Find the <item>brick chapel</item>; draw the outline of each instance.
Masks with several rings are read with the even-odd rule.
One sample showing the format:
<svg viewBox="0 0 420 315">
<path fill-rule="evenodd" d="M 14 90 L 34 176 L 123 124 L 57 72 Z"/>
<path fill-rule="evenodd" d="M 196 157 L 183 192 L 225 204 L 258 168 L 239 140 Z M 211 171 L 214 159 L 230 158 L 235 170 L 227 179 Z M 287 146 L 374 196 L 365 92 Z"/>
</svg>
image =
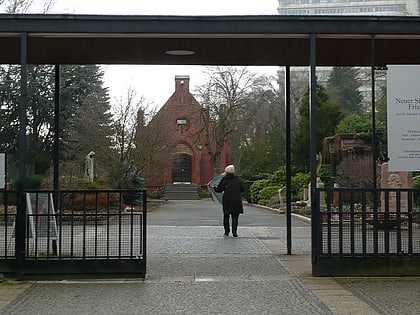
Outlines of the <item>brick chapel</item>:
<svg viewBox="0 0 420 315">
<path fill-rule="evenodd" d="M 213 163 L 204 143 L 205 140 L 201 115 L 202 107 L 190 92 L 190 77 L 185 75 L 177 75 L 175 78 L 175 91 L 160 110 L 159 110 L 148 125 L 155 128 L 161 139 L 164 139 L 162 145 L 169 149 L 159 156 L 164 168 L 145 179 L 149 191 L 150 190 L 172 183 L 197 184 L 204 187 L 213 177 Z M 229 161 L 227 143 L 224 148 L 221 156 L 219 169 L 221 173 Z"/>
</svg>

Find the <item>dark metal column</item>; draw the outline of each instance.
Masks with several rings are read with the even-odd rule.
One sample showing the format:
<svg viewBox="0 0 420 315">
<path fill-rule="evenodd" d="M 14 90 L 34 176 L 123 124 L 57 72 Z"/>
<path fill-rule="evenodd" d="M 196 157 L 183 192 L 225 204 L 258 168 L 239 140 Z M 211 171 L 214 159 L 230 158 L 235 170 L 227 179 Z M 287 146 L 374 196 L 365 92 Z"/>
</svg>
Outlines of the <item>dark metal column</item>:
<svg viewBox="0 0 420 315">
<path fill-rule="evenodd" d="M 15 228 L 15 251 L 17 259 L 17 278 L 22 281 L 23 277 L 23 270 L 25 258 L 26 219 L 26 206 L 24 189 L 25 191 L 25 181 L 26 169 L 25 165 L 26 161 L 26 132 L 27 118 L 26 113 L 28 101 L 28 88 L 27 83 L 28 73 L 27 54 L 28 36 L 27 32 L 21 32 L 21 52 L 20 61 L 21 65 L 20 92 L 19 117 L 19 133 L 18 156 L 19 173 L 17 185 L 18 194 L 17 197 L 17 214 Z"/>
<path fill-rule="evenodd" d="M 291 208 L 291 153 L 291 111 L 290 107 L 291 103 L 290 90 L 290 66 L 286 66 L 285 69 L 285 120 L 286 148 L 286 201 L 287 209 L 286 207 L 287 230 L 287 254 L 291 256 L 292 248 L 292 234 L 291 213 L 292 209 Z"/>
<path fill-rule="evenodd" d="M 373 184 L 374 188 L 377 188 L 377 177 L 376 162 L 377 158 L 376 151 L 377 142 L 376 135 L 376 116 L 375 107 L 376 103 L 375 82 L 375 37 L 376 36 L 372 35 L 371 40 L 371 91 L 372 95 L 371 100 L 372 124 L 372 150 L 373 168 L 372 172 L 373 180 Z"/>
<path fill-rule="evenodd" d="M 372 167 L 373 185 L 376 190 L 377 188 L 377 180 L 376 159 L 376 148 L 377 144 L 376 137 L 376 118 L 375 105 L 376 101 L 375 90 L 375 37 L 373 34 L 371 37 L 371 90 L 372 96 L 371 100 L 372 104 L 371 105 L 372 119 L 371 123 L 372 127 Z M 378 193 L 375 191 L 373 200 L 374 224 L 373 241 L 374 253 L 377 254 L 379 245 L 377 224 L 379 224 L 377 220 L 378 216 L 377 211 L 378 211 L 379 199 Z"/>
<path fill-rule="evenodd" d="M 60 65 L 55 65 L 55 91 L 54 124 L 54 146 L 53 159 L 54 177 L 54 181 L 53 185 L 54 191 L 58 191 L 59 187 L 59 150 L 60 142 L 59 144 L 60 134 L 60 79 L 61 69 Z M 55 204 L 57 200 L 54 200 Z"/>
<path fill-rule="evenodd" d="M 316 191 L 316 155 L 317 151 L 316 142 L 316 74 L 316 34 L 312 33 L 310 35 L 310 97 L 309 101 L 310 123 L 310 157 L 311 189 L 310 193 L 311 197 L 311 221 L 312 225 L 311 227 L 312 231 L 311 235 L 312 255 L 312 271 L 313 275 L 316 275 L 316 269 L 318 253 L 318 220 L 319 212 Z"/>
<path fill-rule="evenodd" d="M 59 197 L 59 162 L 60 130 L 60 74 L 61 72 L 60 65 L 55 65 L 55 80 L 54 103 L 54 139 L 53 162 L 53 190 L 54 188 L 53 200 L 55 209 L 58 209 L 59 205 L 58 203 Z M 57 256 L 57 241 L 55 238 L 52 242 L 52 246 L 53 254 Z"/>
</svg>

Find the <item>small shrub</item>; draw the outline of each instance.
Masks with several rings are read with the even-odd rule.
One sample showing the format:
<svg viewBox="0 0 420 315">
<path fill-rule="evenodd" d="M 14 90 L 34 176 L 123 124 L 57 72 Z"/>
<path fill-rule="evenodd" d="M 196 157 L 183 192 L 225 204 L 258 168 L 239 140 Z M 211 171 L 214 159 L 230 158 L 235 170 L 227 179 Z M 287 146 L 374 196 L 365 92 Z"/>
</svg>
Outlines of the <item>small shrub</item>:
<svg viewBox="0 0 420 315">
<path fill-rule="evenodd" d="M 273 185 L 279 185 L 284 186 L 286 182 L 286 170 L 285 166 L 282 166 L 272 173 L 268 178 L 269 182 Z"/>
<path fill-rule="evenodd" d="M 412 177 L 413 188 L 415 188 L 419 189 L 420 187 L 420 175 L 419 175 Z M 414 195 L 414 203 L 416 207 L 420 207 L 420 192 L 415 192 Z"/>
<path fill-rule="evenodd" d="M 28 176 L 27 176 L 25 180 L 26 181 L 25 185 L 26 189 L 31 190 L 37 190 L 40 188 L 43 175 L 37 175 L 33 174 Z"/>
<path fill-rule="evenodd" d="M 42 153 L 37 154 L 35 158 L 34 165 L 34 173 L 40 175 L 42 175 L 46 173 L 47 171 L 51 166 L 50 159 L 48 155 L 44 152 L 40 152 Z"/>
<path fill-rule="evenodd" d="M 148 197 L 152 199 L 161 199 L 163 196 L 163 191 L 161 189 L 157 189 L 153 191 L 152 190 L 149 194 L 148 192 Z"/>
<path fill-rule="evenodd" d="M 250 203 L 251 203 L 250 187 L 252 186 L 253 182 L 254 181 L 246 180 L 244 182 L 244 186 L 245 190 L 242 195 L 245 200 Z"/>
<path fill-rule="evenodd" d="M 269 186 L 260 190 L 260 191 L 259 195 L 260 199 L 268 200 L 268 201 L 274 196 L 278 196 L 278 190 L 282 187 L 278 186 Z"/>
<path fill-rule="evenodd" d="M 250 198 L 252 203 L 259 203 L 257 202 L 261 199 L 259 194 L 260 194 L 261 189 L 262 189 L 268 185 L 269 181 L 265 179 L 262 180 L 258 180 L 253 183 L 250 187 Z"/>
<path fill-rule="evenodd" d="M 211 194 L 208 190 L 204 189 L 200 189 L 199 192 L 200 199 L 201 198 L 205 199 L 207 198 L 211 198 Z"/>
<path fill-rule="evenodd" d="M 310 174 L 308 173 L 297 173 L 296 175 L 291 178 L 292 192 L 292 200 L 294 201 L 301 200 L 303 195 L 303 192 L 304 188 L 307 188 L 310 181 Z"/>
</svg>

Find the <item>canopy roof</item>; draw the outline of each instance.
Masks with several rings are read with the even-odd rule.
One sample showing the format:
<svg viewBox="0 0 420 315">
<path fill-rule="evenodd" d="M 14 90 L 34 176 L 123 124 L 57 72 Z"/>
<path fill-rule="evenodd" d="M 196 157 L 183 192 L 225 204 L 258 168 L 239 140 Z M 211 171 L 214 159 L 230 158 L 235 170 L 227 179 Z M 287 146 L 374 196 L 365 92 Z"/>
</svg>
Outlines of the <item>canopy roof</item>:
<svg viewBox="0 0 420 315">
<path fill-rule="evenodd" d="M 374 56 L 374 65 L 379 66 L 390 64 L 420 64 L 420 17 L 410 17 L 288 16 L 120 16 L 98 15 L 16 15 L 2 14 L 0 18 L 0 64 L 20 64 L 20 37 L 23 31 L 28 33 L 28 63 L 35 64 L 168 64 L 203 65 L 279 65 L 302 66 L 309 65 L 309 37 L 311 33 L 316 35 L 316 65 L 321 66 L 372 66 L 372 37 L 375 37 Z M 176 50 L 175 55 L 166 52 Z"/>
</svg>

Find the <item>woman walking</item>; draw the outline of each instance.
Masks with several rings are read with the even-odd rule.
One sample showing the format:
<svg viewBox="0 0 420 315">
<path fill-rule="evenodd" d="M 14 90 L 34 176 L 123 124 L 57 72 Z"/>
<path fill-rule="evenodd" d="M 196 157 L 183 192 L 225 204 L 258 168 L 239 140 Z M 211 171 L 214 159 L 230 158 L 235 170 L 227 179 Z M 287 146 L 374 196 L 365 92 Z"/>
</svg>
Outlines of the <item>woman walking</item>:
<svg viewBox="0 0 420 315">
<path fill-rule="evenodd" d="M 243 207 L 241 193 L 244 192 L 244 186 L 242 181 L 239 176 L 235 175 L 235 169 L 234 165 L 228 165 L 225 169 L 226 174 L 215 189 L 216 192 L 223 192 L 222 203 L 224 217 L 223 222 L 225 232 L 224 235 L 229 237 L 230 229 L 230 217 L 232 217 L 232 233 L 233 237 L 238 237 L 237 231 L 238 225 L 238 220 L 239 214 L 243 213 Z"/>
</svg>

